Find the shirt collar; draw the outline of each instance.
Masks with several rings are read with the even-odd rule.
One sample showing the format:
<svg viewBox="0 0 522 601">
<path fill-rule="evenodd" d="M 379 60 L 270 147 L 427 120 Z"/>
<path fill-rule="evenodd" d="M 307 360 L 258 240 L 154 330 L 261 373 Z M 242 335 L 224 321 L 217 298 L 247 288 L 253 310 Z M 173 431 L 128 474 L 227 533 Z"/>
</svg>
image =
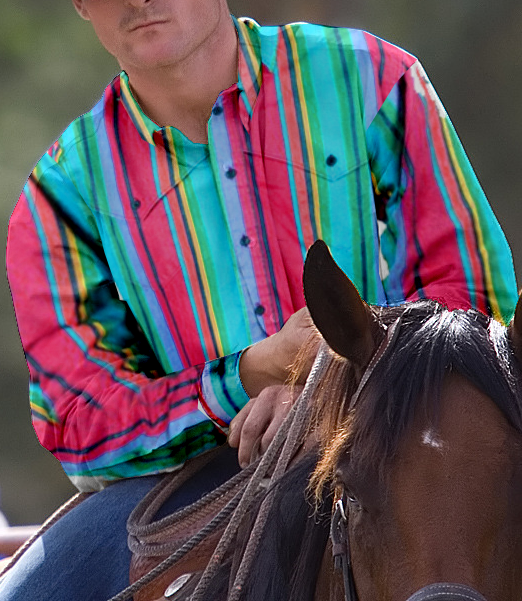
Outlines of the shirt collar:
<svg viewBox="0 0 522 601">
<path fill-rule="evenodd" d="M 260 45 L 257 33 L 258 24 L 254 20 L 246 18 L 238 19 L 232 16 L 233 21 L 235 25 L 238 38 L 238 77 L 237 88 L 240 93 L 240 117 L 247 129 L 258 97 L 262 82 L 262 65 Z M 142 110 L 132 93 L 127 73 L 123 70 L 120 74 L 120 98 L 135 126 L 143 139 L 152 145 L 156 145 L 155 138 L 163 128 L 150 119 Z"/>
<path fill-rule="evenodd" d="M 138 103 L 135 99 L 132 93 L 127 73 L 123 70 L 120 74 L 120 98 L 135 126 L 142 138 L 154 146 L 154 133 L 163 129 L 148 117 L 143 111 Z"/>
<path fill-rule="evenodd" d="M 245 111 L 249 121 L 252 116 L 253 110 L 259 94 L 262 83 L 262 67 L 261 50 L 257 30 L 259 26 L 254 20 L 246 18 L 239 19 L 233 18 L 239 42 L 238 47 L 238 82 L 237 86 L 240 91 L 240 106 L 242 105 Z"/>
</svg>

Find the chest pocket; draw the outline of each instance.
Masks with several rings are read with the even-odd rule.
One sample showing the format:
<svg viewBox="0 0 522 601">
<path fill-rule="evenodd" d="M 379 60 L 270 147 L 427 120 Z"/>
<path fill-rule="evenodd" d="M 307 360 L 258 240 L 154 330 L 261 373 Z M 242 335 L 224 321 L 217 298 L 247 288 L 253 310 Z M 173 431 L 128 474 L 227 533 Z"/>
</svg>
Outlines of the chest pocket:
<svg viewBox="0 0 522 601">
<path fill-rule="evenodd" d="M 267 193 L 270 204 L 275 215 L 293 215 L 303 228 L 309 228 L 313 233 L 314 238 L 320 236 L 323 226 L 332 227 L 334 221 L 340 219 L 339 226 L 343 226 L 347 212 L 354 212 L 361 209 L 360 203 L 366 203 L 371 180 L 367 161 L 353 156 L 347 158 L 344 153 L 336 149 L 335 144 L 330 151 L 323 152 L 321 158 L 315 157 L 306 163 L 300 162 L 293 162 L 284 156 L 265 155 L 263 162 Z M 278 236 L 284 239 L 295 226 L 289 223 L 287 228 L 282 222 L 278 228 Z"/>
<path fill-rule="evenodd" d="M 159 197 L 134 197 L 125 204 L 107 204 L 103 210 L 97 212 L 97 217 L 106 253 L 114 278 L 123 297 L 127 298 L 138 289 L 153 289 L 171 290 L 176 287 L 176 279 L 181 276 L 181 265 L 175 243 L 177 236 L 176 229 L 183 221 L 183 216 L 177 207 L 177 196 L 175 190 L 172 186 Z"/>
</svg>

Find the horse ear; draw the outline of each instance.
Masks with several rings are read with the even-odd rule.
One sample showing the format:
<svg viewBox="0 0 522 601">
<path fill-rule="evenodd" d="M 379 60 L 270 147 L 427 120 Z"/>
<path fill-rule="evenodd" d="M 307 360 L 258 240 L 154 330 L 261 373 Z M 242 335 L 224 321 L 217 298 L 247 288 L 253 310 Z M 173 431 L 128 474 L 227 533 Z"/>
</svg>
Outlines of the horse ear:
<svg viewBox="0 0 522 601">
<path fill-rule="evenodd" d="M 313 321 L 327 343 L 335 352 L 362 366 L 366 365 L 375 351 L 374 334 L 380 329 L 377 321 L 370 308 L 361 298 L 355 286 L 334 261 L 327 246 L 322 240 L 318 240 L 310 247 L 305 262 L 303 278 L 305 299 Z"/>
<path fill-rule="evenodd" d="M 509 334 L 519 363 L 522 367 L 522 294 L 517 303 L 515 310 L 514 316 L 509 326 Z"/>
</svg>

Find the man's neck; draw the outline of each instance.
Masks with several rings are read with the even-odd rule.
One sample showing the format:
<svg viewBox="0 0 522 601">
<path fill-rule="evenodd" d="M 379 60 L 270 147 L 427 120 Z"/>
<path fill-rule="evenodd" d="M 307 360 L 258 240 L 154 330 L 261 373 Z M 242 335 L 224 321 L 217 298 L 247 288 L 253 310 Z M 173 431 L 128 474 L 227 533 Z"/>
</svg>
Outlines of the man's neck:
<svg viewBox="0 0 522 601">
<path fill-rule="evenodd" d="M 237 82 L 238 41 L 234 25 L 231 19 L 228 26 L 221 32 L 182 63 L 152 70 L 136 70 L 126 68 L 132 90 L 143 111 L 156 123 L 161 126 L 174 126 L 185 134 L 190 140 L 200 143 L 208 143 L 207 127 L 212 108 L 219 94 Z"/>
</svg>

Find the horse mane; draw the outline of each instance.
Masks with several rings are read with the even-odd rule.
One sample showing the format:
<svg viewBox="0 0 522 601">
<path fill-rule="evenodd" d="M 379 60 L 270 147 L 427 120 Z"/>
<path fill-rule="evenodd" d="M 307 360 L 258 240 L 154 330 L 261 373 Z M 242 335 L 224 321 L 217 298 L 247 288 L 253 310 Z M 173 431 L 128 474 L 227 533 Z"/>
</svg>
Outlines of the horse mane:
<svg viewBox="0 0 522 601">
<path fill-rule="evenodd" d="M 333 479 L 335 467 L 342 453 L 349 453 L 351 466 L 358 471 L 374 465 L 384 476 L 386 464 L 393 455 L 403 434 L 421 411 L 436 433 L 441 389 L 445 376 L 453 372 L 459 373 L 492 399 L 512 426 L 522 433 L 522 410 L 520 389 L 520 373 L 505 327 L 475 310 L 448 310 L 435 301 L 423 300 L 394 307 L 372 308 L 381 322 L 388 325 L 400 318 L 400 328 L 396 341 L 379 362 L 354 408 L 348 409 L 350 399 L 361 376 L 349 361 L 332 352 L 327 373 L 315 398 L 314 411 L 314 424 L 321 442 L 320 460 L 311 479 L 310 488 L 319 496 L 324 486 Z"/>
</svg>

